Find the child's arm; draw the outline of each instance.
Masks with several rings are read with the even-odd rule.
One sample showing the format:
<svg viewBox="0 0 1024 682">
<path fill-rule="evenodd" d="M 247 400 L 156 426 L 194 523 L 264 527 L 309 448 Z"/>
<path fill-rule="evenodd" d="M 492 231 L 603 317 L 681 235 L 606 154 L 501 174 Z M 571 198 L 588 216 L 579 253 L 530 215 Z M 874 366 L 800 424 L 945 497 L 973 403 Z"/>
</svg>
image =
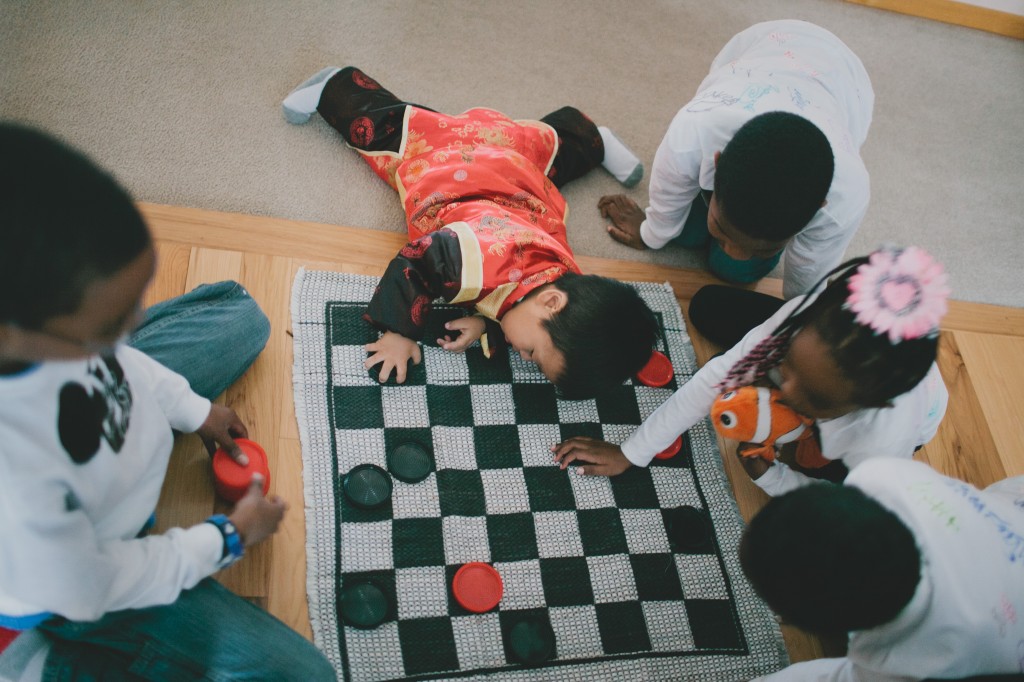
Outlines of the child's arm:
<svg viewBox="0 0 1024 682">
<path fill-rule="evenodd" d="M 461 290 L 462 255 L 457 235 L 451 230 L 439 230 L 407 244 L 389 264 L 367 308 L 365 318 L 384 334 L 379 341 L 367 345 L 367 350 L 374 353 L 366 362 L 366 368 L 381 364 L 380 380 L 386 381 L 394 368 L 399 383 L 404 381 L 408 362 L 420 363 L 421 353 L 417 342 L 422 336 L 423 328 L 434 299 L 441 297 L 451 301 Z"/>
<path fill-rule="evenodd" d="M 865 669 L 847 658 L 825 658 L 794 664 L 773 674 L 757 678 L 751 682 L 804 682 L 810 680 L 817 682 L 909 682 L 920 678 L 878 673 Z"/>
</svg>

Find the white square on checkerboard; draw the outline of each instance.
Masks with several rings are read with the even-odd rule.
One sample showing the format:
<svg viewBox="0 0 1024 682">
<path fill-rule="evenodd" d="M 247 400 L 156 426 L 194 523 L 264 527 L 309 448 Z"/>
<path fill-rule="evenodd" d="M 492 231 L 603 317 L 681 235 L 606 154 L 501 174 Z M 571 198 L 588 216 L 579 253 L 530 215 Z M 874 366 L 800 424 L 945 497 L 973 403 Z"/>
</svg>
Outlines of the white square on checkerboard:
<svg viewBox="0 0 1024 682">
<path fill-rule="evenodd" d="M 499 616 L 497 612 L 452 617 L 451 622 L 460 668 L 464 670 L 468 669 L 500 667 L 506 664 Z"/>
<path fill-rule="evenodd" d="M 634 386 L 640 418 L 644 421 L 669 398 L 673 393 L 672 389 L 649 387 L 638 384 Z"/>
<path fill-rule="evenodd" d="M 363 630 L 350 627 L 345 628 L 345 646 L 350 668 L 350 672 L 352 680 L 373 680 L 392 679 L 404 669 L 397 621 L 389 621 L 371 630 Z"/>
<path fill-rule="evenodd" d="M 378 522 L 350 522 L 341 524 L 341 541 L 339 550 L 341 554 L 341 569 L 343 573 L 389 569 L 393 568 L 391 520 Z"/>
<path fill-rule="evenodd" d="M 549 609 L 549 616 L 556 639 L 557 655 L 558 659 L 570 659 L 600 657 L 604 655 L 601 642 L 600 631 L 594 605 L 580 605 L 568 607 L 554 607 Z"/>
<path fill-rule="evenodd" d="M 472 426 L 460 427 L 437 426 L 432 428 L 432 440 L 436 470 L 451 469 L 473 470 L 477 468 L 474 446 L 474 434 Z"/>
<path fill-rule="evenodd" d="M 551 447 L 561 442 L 561 433 L 557 424 L 521 424 L 517 427 L 519 434 L 520 448 L 524 466 L 555 466 Z"/>
<path fill-rule="evenodd" d="M 642 606 L 653 651 L 659 652 L 682 651 L 694 650 L 694 643 L 688 620 L 685 603 L 681 601 L 658 601 L 656 602 L 643 602 Z"/>
<path fill-rule="evenodd" d="M 680 468 L 653 466 L 651 470 L 652 478 L 658 498 L 660 506 L 667 509 L 682 506 L 691 506 L 699 509 L 704 508 L 694 482 L 692 471 L 687 468 Z"/>
<path fill-rule="evenodd" d="M 386 468 L 386 458 L 384 442 L 384 429 L 368 429 L 335 430 L 338 470 L 338 474 L 343 475 L 357 465 L 369 463 Z"/>
<path fill-rule="evenodd" d="M 589 400 L 557 400 L 558 417 L 558 421 L 563 424 L 588 422 L 595 423 L 600 422 L 600 418 L 597 408 L 596 400 L 591 399 Z"/>
<path fill-rule="evenodd" d="M 370 376 L 369 371 L 364 367 L 364 363 L 367 358 L 367 352 L 363 346 L 352 345 L 332 346 L 332 381 L 334 386 L 372 386 L 378 383 Z"/>
<path fill-rule="evenodd" d="M 469 370 L 464 353 L 454 353 L 432 345 L 423 345 L 422 348 L 424 365 L 428 384 L 467 384 L 469 380 Z"/>
<path fill-rule="evenodd" d="M 441 516 L 437 478 L 436 473 L 431 473 L 425 480 L 413 484 L 405 483 L 393 478 L 392 509 L 392 517 L 396 519 L 409 518 L 436 518 Z"/>
<path fill-rule="evenodd" d="M 578 474 L 574 467 L 568 467 L 570 471 L 568 477 L 575 497 L 577 509 L 597 509 L 615 507 L 616 503 L 609 478 L 601 476 L 586 476 Z"/>
<path fill-rule="evenodd" d="M 504 590 L 499 609 L 504 611 L 544 607 L 545 601 L 539 561 L 535 560 L 509 562 L 496 562 L 493 565 L 503 580 Z"/>
<path fill-rule="evenodd" d="M 637 430 L 638 426 L 633 424 L 602 424 L 602 439 L 608 442 L 620 445 L 632 435 Z"/>
<path fill-rule="evenodd" d="M 383 386 L 382 391 L 382 399 L 383 415 L 385 427 L 392 428 L 406 428 L 429 427 L 429 418 L 425 386 Z"/>
<path fill-rule="evenodd" d="M 490 469 L 481 470 L 480 474 L 485 495 L 486 513 L 490 515 L 530 511 L 529 499 L 524 476 L 522 468 Z"/>
<path fill-rule="evenodd" d="M 448 613 L 448 593 L 445 567 L 439 565 L 399 569 L 395 570 L 396 587 L 398 606 L 398 618 L 404 620 L 416 618 L 445 617 Z"/>
<path fill-rule="evenodd" d="M 713 554 L 701 554 L 697 555 L 677 554 L 675 560 L 679 574 L 684 596 L 688 599 L 728 599 L 729 595 L 718 557 Z"/>
<path fill-rule="evenodd" d="M 446 565 L 459 565 L 471 562 L 490 562 L 490 551 L 486 521 L 486 517 L 446 516 L 442 518 L 442 528 Z"/>
<path fill-rule="evenodd" d="M 522 359 L 520 355 L 514 351 L 510 351 L 509 360 L 514 383 L 544 383 L 548 382 L 547 378 L 542 374 L 536 364 Z"/>
<path fill-rule="evenodd" d="M 490 425 L 515 424 L 515 409 L 511 384 L 494 384 L 492 385 L 470 385 L 473 419 L 475 425 Z"/>
<path fill-rule="evenodd" d="M 620 509 L 619 511 L 628 547 L 630 554 L 670 553 L 671 549 L 665 529 L 662 515 L 660 509 Z"/>
<path fill-rule="evenodd" d="M 587 561 L 594 593 L 594 603 L 608 603 L 624 601 L 634 601 L 638 599 L 638 595 L 634 576 L 628 555 L 620 554 L 598 556 L 588 556 Z"/>
<path fill-rule="evenodd" d="M 564 557 L 578 557 L 584 554 L 576 513 L 571 511 L 550 511 L 534 513 L 534 520 L 539 556 L 543 558 Z"/>
</svg>

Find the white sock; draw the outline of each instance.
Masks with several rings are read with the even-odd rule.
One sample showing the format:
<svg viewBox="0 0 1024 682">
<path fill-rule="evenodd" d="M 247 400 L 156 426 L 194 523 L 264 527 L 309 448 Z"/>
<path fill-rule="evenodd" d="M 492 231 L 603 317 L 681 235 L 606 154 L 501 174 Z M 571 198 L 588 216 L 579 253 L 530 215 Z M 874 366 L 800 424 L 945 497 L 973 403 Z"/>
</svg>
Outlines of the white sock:
<svg viewBox="0 0 1024 682">
<path fill-rule="evenodd" d="M 639 158 L 615 136 L 609 128 L 602 126 L 598 126 L 598 130 L 603 140 L 605 153 L 602 165 L 607 170 L 622 184 L 626 187 L 633 187 L 642 179 L 644 171 L 643 166 Z"/>
<path fill-rule="evenodd" d="M 327 82 L 341 68 L 335 67 L 328 67 L 321 70 L 292 90 L 282 103 L 282 111 L 285 118 L 288 122 L 297 125 L 305 123 L 309 120 L 311 114 L 315 112 L 322 92 Z"/>
</svg>

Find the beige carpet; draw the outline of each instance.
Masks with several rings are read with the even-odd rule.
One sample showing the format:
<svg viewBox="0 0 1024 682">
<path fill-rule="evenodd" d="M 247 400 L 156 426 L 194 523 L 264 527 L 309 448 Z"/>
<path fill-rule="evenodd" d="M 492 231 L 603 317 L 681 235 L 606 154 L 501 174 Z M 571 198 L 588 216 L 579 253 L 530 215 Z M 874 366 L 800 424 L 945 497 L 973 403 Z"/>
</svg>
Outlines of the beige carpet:
<svg viewBox="0 0 1024 682">
<path fill-rule="evenodd" d="M 860 255 L 882 242 L 924 245 L 948 265 L 955 298 L 1024 307 L 1024 275 L 1020 266 L 1024 227 L 1024 42 L 831 0 L 538 0 L 499 2 L 484 0 L 375 0 L 371 2 L 0 2 L 0 117 L 24 120 L 54 131 L 96 156 L 142 200 L 400 231 L 404 221 L 396 199 L 321 120 L 292 128 L 280 116 L 279 102 L 292 86 L 322 66 L 357 64 L 402 97 L 451 113 L 482 104 L 521 118 L 536 118 L 564 104 L 575 105 L 617 132 L 649 164 L 671 117 L 691 97 L 717 51 L 733 34 L 760 20 L 788 17 L 814 21 L 838 34 L 863 60 L 877 90 L 874 122 L 862 154 L 872 175 L 873 199 L 866 219 L 847 255 Z M 570 241 L 579 254 L 698 266 L 700 258 L 678 249 L 639 253 L 608 239 L 594 204 L 601 195 L 620 190 L 612 177 L 601 170 L 568 187 Z M 646 200 L 646 181 L 628 193 L 643 204 Z"/>
</svg>

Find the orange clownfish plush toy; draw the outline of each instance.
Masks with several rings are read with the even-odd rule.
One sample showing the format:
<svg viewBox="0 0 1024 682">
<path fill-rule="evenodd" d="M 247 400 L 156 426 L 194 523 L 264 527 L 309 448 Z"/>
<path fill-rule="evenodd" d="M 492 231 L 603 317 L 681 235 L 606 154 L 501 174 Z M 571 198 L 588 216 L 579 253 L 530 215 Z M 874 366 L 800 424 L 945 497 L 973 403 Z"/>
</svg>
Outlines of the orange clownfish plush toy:
<svg viewBox="0 0 1024 682">
<path fill-rule="evenodd" d="M 796 441 L 808 441 L 797 447 L 806 450 L 803 445 L 812 445 L 817 451 L 816 442 L 813 438 L 813 430 L 809 428 L 813 421 L 778 402 L 778 390 L 761 387 L 746 386 L 720 395 L 715 401 L 711 409 L 711 418 L 717 432 L 724 438 L 750 443 L 756 443 L 759 447 L 749 447 L 741 452 L 742 456 L 761 457 L 771 463 L 775 458 L 775 447 Z M 828 462 L 824 460 L 818 466 Z"/>
</svg>

